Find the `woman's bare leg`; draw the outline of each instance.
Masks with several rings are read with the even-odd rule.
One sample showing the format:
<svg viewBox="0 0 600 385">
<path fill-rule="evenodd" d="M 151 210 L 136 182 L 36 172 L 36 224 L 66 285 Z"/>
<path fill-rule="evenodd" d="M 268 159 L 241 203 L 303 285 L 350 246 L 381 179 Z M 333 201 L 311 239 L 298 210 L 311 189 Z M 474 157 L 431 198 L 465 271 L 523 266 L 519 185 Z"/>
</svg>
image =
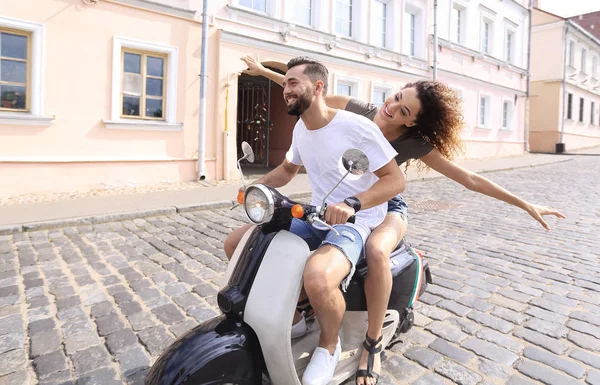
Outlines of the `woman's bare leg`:
<svg viewBox="0 0 600 385">
<path fill-rule="evenodd" d="M 366 243 L 366 256 L 368 267 L 368 271 L 365 283 L 365 290 L 368 312 L 368 336 L 376 341 L 381 336 L 384 319 L 392 288 L 392 278 L 389 259 L 391 253 L 405 235 L 407 228 L 406 222 L 399 216 L 395 214 L 388 214 L 383 223 L 372 232 Z M 367 369 L 368 352 L 363 349 L 359 369 Z M 377 373 L 381 373 L 381 367 L 380 354 L 376 354 L 373 369 Z M 374 385 L 375 381 L 370 378 L 358 377 L 358 384 Z"/>
</svg>

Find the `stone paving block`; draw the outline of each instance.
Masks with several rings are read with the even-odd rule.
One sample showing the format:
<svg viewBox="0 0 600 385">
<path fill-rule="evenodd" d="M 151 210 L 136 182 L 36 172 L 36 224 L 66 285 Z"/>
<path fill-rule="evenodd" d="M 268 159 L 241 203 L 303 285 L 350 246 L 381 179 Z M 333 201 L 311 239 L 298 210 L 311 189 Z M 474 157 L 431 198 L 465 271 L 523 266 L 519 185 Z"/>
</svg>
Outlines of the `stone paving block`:
<svg viewBox="0 0 600 385">
<path fill-rule="evenodd" d="M 600 318 L 598 315 L 591 313 L 587 312 L 575 311 L 570 314 L 571 318 L 591 324 L 596 326 L 600 326 Z"/>
<path fill-rule="evenodd" d="M 565 353 L 568 349 L 568 345 L 561 341 L 534 331 L 523 328 L 519 328 L 514 331 L 513 335 L 517 337 L 521 338 L 533 344 L 541 347 L 555 354 L 561 355 Z"/>
<path fill-rule="evenodd" d="M 567 336 L 568 340 L 572 342 L 579 347 L 597 352 L 600 352 L 600 340 L 587 334 L 585 334 L 575 331 L 570 331 Z"/>
<path fill-rule="evenodd" d="M 490 377 L 496 378 L 505 381 L 510 377 L 510 373 L 509 369 L 505 366 L 486 359 L 480 359 L 479 370 L 480 374 Z"/>
<path fill-rule="evenodd" d="M 20 371 L 9 374 L 0 378 L 0 385 L 21 385 L 28 384 L 32 382 L 27 371 L 21 369 Z"/>
<path fill-rule="evenodd" d="M 69 369 L 66 369 L 50 374 L 39 381 L 38 385 L 76 385 L 76 380 L 72 378 L 71 373 Z"/>
<path fill-rule="evenodd" d="M 546 321 L 564 324 L 567 322 L 568 318 L 569 317 L 549 311 L 533 306 L 525 310 L 525 313 L 531 316 L 542 319 Z"/>
<path fill-rule="evenodd" d="M 427 292 L 441 297 L 447 299 L 455 300 L 456 299 L 462 295 L 462 293 L 442 287 L 434 285 L 428 285 L 427 290 Z"/>
<path fill-rule="evenodd" d="M 175 339 L 169 334 L 164 326 L 158 326 L 149 328 L 139 332 L 138 335 L 141 341 L 146 347 L 153 356 L 158 355 L 164 351 Z"/>
<path fill-rule="evenodd" d="M 122 384 L 122 382 L 113 368 L 106 367 L 85 374 L 79 377 L 77 381 L 77 385 L 115 385 Z"/>
<path fill-rule="evenodd" d="M 450 379 L 454 382 L 458 384 L 467 385 L 476 385 L 483 379 L 480 375 L 458 364 L 448 360 L 445 360 L 435 368 L 435 372 L 445 377 Z"/>
<path fill-rule="evenodd" d="M 455 345 L 450 343 L 445 340 L 440 338 L 436 338 L 428 347 L 433 350 L 437 352 L 461 363 L 467 365 L 471 360 L 475 356 L 470 352 L 460 348 Z"/>
<path fill-rule="evenodd" d="M 33 358 L 46 354 L 50 353 L 61 348 L 61 339 L 57 330 L 55 329 L 51 329 L 38 333 L 31 337 L 30 342 L 30 356 Z"/>
<path fill-rule="evenodd" d="M 71 335 L 64 340 L 65 350 L 68 355 L 72 355 L 76 352 L 87 349 L 100 344 L 101 342 L 96 332 L 91 332 L 82 332 L 77 334 Z"/>
<path fill-rule="evenodd" d="M 27 356 L 25 350 L 21 349 L 15 349 L 0 354 L 0 377 L 17 371 L 22 369 L 26 366 L 27 360 Z"/>
<path fill-rule="evenodd" d="M 519 362 L 516 366 L 516 369 L 521 373 L 531 378 L 542 382 L 549 385 L 571 385 L 580 384 L 580 381 L 556 371 L 546 366 L 527 360 Z"/>
<path fill-rule="evenodd" d="M 133 376 L 136 373 L 145 369 L 150 366 L 150 360 L 146 353 L 139 347 L 135 347 L 122 353 L 118 354 L 116 358 L 119 363 L 122 373 L 127 377 Z"/>
<path fill-rule="evenodd" d="M 98 318 L 115 312 L 115 309 L 113 304 L 107 301 L 93 305 L 91 308 L 91 315 L 96 318 Z"/>
<path fill-rule="evenodd" d="M 586 371 L 585 366 L 575 361 L 569 360 L 556 355 L 539 348 L 531 346 L 529 346 L 524 349 L 523 353 L 524 357 L 534 360 L 566 373 L 576 378 L 582 378 Z"/>
<path fill-rule="evenodd" d="M 508 366 L 512 365 L 519 357 L 515 354 L 505 349 L 494 344 L 475 337 L 471 337 L 462 344 L 462 347 L 472 351 L 479 356 L 484 357 L 498 363 Z"/>
<path fill-rule="evenodd" d="M 411 385 L 447 385 L 452 384 L 452 382 L 437 374 L 433 373 L 428 373 L 423 376 Z"/>
<path fill-rule="evenodd" d="M 535 383 L 531 380 L 518 375 L 512 375 L 506 384 L 507 385 L 536 385 L 540 383 L 536 381 Z"/>
<path fill-rule="evenodd" d="M 468 318 L 473 320 L 481 324 L 504 333 L 507 333 L 513 330 L 514 326 L 513 324 L 491 315 L 477 311 L 473 311 L 467 315 Z"/>
<path fill-rule="evenodd" d="M 382 363 L 382 369 L 392 373 L 402 374 L 402 378 L 404 381 L 421 376 L 426 372 L 422 367 L 403 357 L 394 355 L 389 358 Z"/>
<path fill-rule="evenodd" d="M 25 342 L 25 333 L 10 333 L 12 334 L 7 334 L 0 336 L 0 354 L 7 352 L 14 349 L 23 349 Z"/>
<path fill-rule="evenodd" d="M 469 307 L 462 305 L 455 301 L 451 300 L 443 300 L 436 304 L 436 306 L 437 306 L 459 316 L 464 316 L 468 314 L 472 309 Z"/>
<path fill-rule="evenodd" d="M 72 318 L 64 322 L 61 328 L 63 335 L 67 338 L 70 336 L 86 332 L 93 332 L 94 329 L 90 320 L 88 317 L 79 317 L 75 318 Z"/>
<path fill-rule="evenodd" d="M 566 337 L 569 330 L 568 328 L 561 324 L 545 321 L 538 318 L 532 318 L 523 325 L 523 326 L 527 328 L 549 336 L 558 339 Z"/>
<path fill-rule="evenodd" d="M 590 370 L 587 375 L 586 378 L 586 383 L 592 385 L 600 385 L 600 371 L 592 370 Z"/>
<path fill-rule="evenodd" d="M 443 361 L 443 356 L 437 353 L 432 350 L 424 347 L 416 346 L 408 349 L 404 354 L 405 357 L 413 361 L 415 361 L 427 368 L 430 369 L 438 364 Z"/>
<path fill-rule="evenodd" d="M 184 315 L 181 312 L 174 304 L 168 304 L 152 309 L 152 313 L 162 322 L 168 325 L 170 325 L 181 322 L 185 319 Z"/>
<path fill-rule="evenodd" d="M 467 334 L 462 332 L 460 329 L 453 325 L 448 322 L 443 322 L 437 321 L 428 325 L 425 329 L 432 333 L 449 341 L 454 342 L 459 342 L 465 340 L 468 336 Z"/>
<path fill-rule="evenodd" d="M 571 307 L 552 301 L 546 299 L 538 298 L 534 298 L 530 303 L 548 311 L 556 313 L 567 316 L 571 313 Z"/>
<path fill-rule="evenodd" d="M 134 301 L 128 301 L 130 302 L 126 302 L 119 304 L 121 311 L 125 316 L 129 316 L 138 313 L 142 311 L 142 307 L 141 306 L 138 302 Z"/>
<path fill-rule="evenodd" d="M 95 320 L 98 330 L 98 334 L 101 336 L 106 336 L 111 334 L 124 328 L 125 326 L 117 314 L 110 314 L 98 318 Z"/>
<path fill-rule="evenodd" d="M 156 325 L 157 323 L 151 313 L 145 312 L 139 312 L 141 313 L 136 313 L 127 317 L 127 318 L 130 323 L 134 331 L 139 331 Z"/>
<path fill-rule="evenodd" d="M 527 321 L 531 317 L 515 311 L 509 309 L 498 306 L 497 305 L 491 313 L 493 315 L 500 318 L 518 325 L 520 325 Z"/>
<path fill-rule="evenodd" d="M 137 345 L 138 341 L 137 335 L 130 329 L 124 329 L 114 333 L 106 337 L 106 345 L 110 353 L 114 355 L 122 352 L 126 350 L 133 345 Z"/>
<path fill-rule="evenodd" d="M 29 336 L 32 336 L 36 334 L 55 327 L 56 323 L 54 319 L 52 318 L 45 318 L 47 319 L 43 319 L 35 321 L 29 323 L 28 328 Z"/>
<path fill-rule="evenodd" d="M 584 363 L 593 367 L 600 370 L 600 355 L 595 354 L 579 349 L 574 349 L 569 355 L 569 357 Z"/>
<path fill-rule="evenodd" d="M 103 367 L 110 366 L 111 359 L 105 347 L 101 345 L 97 345 L 75 353 L 71 357 L 75 371 L 79 375 L 87 373 Z"/>
<path fill-rule="evenodd" d="M 567 326 L 571 329 L 577 331 L 581 333 L 588 334 L 596 338 L 600 338 L 600 327 L 582 321 L 576 320 L 571 320 L 567 322 Z M 566 330 L 565 333 L 566 335 Z"/>
<path fill-rule="evenodd" d="M 516 354 L 520 354 L 524 347 L 524 346 L 520 341 L 509 336 L 488 328 L 484 328 L 476 333 L 477 337 L 486 341 L 491 342 L 512 352 Z"/>
<path fill-rule="evenodd" d="M 54 373 L 64 370 L 66 370 L 68 366 L 66 358 L 61 350 L 58 350 L 51 353 L 38 357 L 33 360 L 33 365 L 39 379 L 42 379 Z"/>
<path fill-rule="evenodd" d="M 482 300 L 473 296 L 467 296 L 469 295 L 460 297 L 455 301 L 470 308 L 478 310 L 482 312 L 486 312 L 492 309 L 495 306 L 487 300 Z"/>
<path fill-rule="evenodd" d="M 170 325 L 169 330 L 178 338 L 180 337 L 198 325 L 198 322 L 194 320 L 188 320 L 171 326 Z"/>
</svg>

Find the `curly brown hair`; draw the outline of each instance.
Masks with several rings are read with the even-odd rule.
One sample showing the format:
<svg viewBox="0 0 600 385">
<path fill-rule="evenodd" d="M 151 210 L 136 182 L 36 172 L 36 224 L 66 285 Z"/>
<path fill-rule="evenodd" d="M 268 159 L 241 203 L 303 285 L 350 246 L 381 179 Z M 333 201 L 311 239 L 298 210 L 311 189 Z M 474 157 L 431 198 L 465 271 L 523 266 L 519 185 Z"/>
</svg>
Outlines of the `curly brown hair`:
<svg viewBox="0 0 600 385">
<path fill-rule="evenodd" d="M 408 128 L 418 131 L 424 139 L 428 142 L 446 158 L 451 160 L 464 151 L 461 136 L 461 132 L 465 126 L 465 122 L 462 113 L 462 100 L 455 91 L 443 83 L 437 81 L 425 80 L 418 81 L 406 84 L 403 88 L 415 88 L 417 92 L 417 97 L 420 101 L 421 105 L 421 109 L 415 120 L 416 125 Z M 424 168 L 422 162 L 418 161 L 418 169 Z"/>
</svg>

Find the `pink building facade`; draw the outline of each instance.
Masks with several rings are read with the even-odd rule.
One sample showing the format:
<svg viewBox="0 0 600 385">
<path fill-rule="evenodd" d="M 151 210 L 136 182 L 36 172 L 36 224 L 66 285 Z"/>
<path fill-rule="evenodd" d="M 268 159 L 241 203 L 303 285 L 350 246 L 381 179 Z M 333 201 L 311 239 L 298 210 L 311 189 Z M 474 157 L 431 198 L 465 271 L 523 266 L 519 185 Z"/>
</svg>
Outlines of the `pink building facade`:
<svg viewBox="0 0 600 385">
<path fill-rule="evenodd" d="M 263 62 L 286 61 L 293 56 L 308 55 L 322 60 L 331 71 L 330 91 L 377 103 L 408 82 L 432 78 L 433 52 L 433 2 L 429 0 L 380 1 L 376 0 L 219 0 L 209 1 L 206 132 L 199 136 L 202 0 L 163 0 L 157 3 L 143 0 L 33 0 L 29 2 L 0 2 L 0 50 L 3 70 L 0 75 L 0 196 L 46 191 L 59 192 L 121 185 L 198 179 L 199 162 L 203 164 L 203 178 L 220 180 L 238 178 L 235 160 L 242 139 L 251 142 L 257 154 L 257 164 L 278 165 L 289 145 L 295 120 L 284 113 L 280 87 L 260 78 L 238 76 L 244 65 L 238 58 L 245 55 L 258 55 Z M 526 1 L 479 1 L 439 0 L 438 80 L 451 84 L 464 98 L 466 157 L 510 156 L 523 153 L 525 145 L 527 22 Z"/>
</svg>

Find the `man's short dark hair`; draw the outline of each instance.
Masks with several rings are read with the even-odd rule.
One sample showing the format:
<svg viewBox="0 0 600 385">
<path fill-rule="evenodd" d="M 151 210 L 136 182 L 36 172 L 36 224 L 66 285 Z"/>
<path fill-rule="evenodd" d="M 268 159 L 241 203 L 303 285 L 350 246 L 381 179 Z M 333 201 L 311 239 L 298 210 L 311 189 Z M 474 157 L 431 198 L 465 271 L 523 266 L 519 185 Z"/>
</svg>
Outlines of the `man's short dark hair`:
<svg viewBox="0 0 600 385">
<path fill-rule="evenodd" d="M 328 86 L 328 71 L 324 64 L 317 60 L 309 57 L 297 57 L 290 60 L 287 64 L 288 70 L 296 66 L 302 65 L 306 65 L 306 66 L 303 72 L 306 75 L 314 82 L 319 81 L 319 80 L 323 82 L 323 91 L 322 95 L 326 97 Z"/>
</svg>

